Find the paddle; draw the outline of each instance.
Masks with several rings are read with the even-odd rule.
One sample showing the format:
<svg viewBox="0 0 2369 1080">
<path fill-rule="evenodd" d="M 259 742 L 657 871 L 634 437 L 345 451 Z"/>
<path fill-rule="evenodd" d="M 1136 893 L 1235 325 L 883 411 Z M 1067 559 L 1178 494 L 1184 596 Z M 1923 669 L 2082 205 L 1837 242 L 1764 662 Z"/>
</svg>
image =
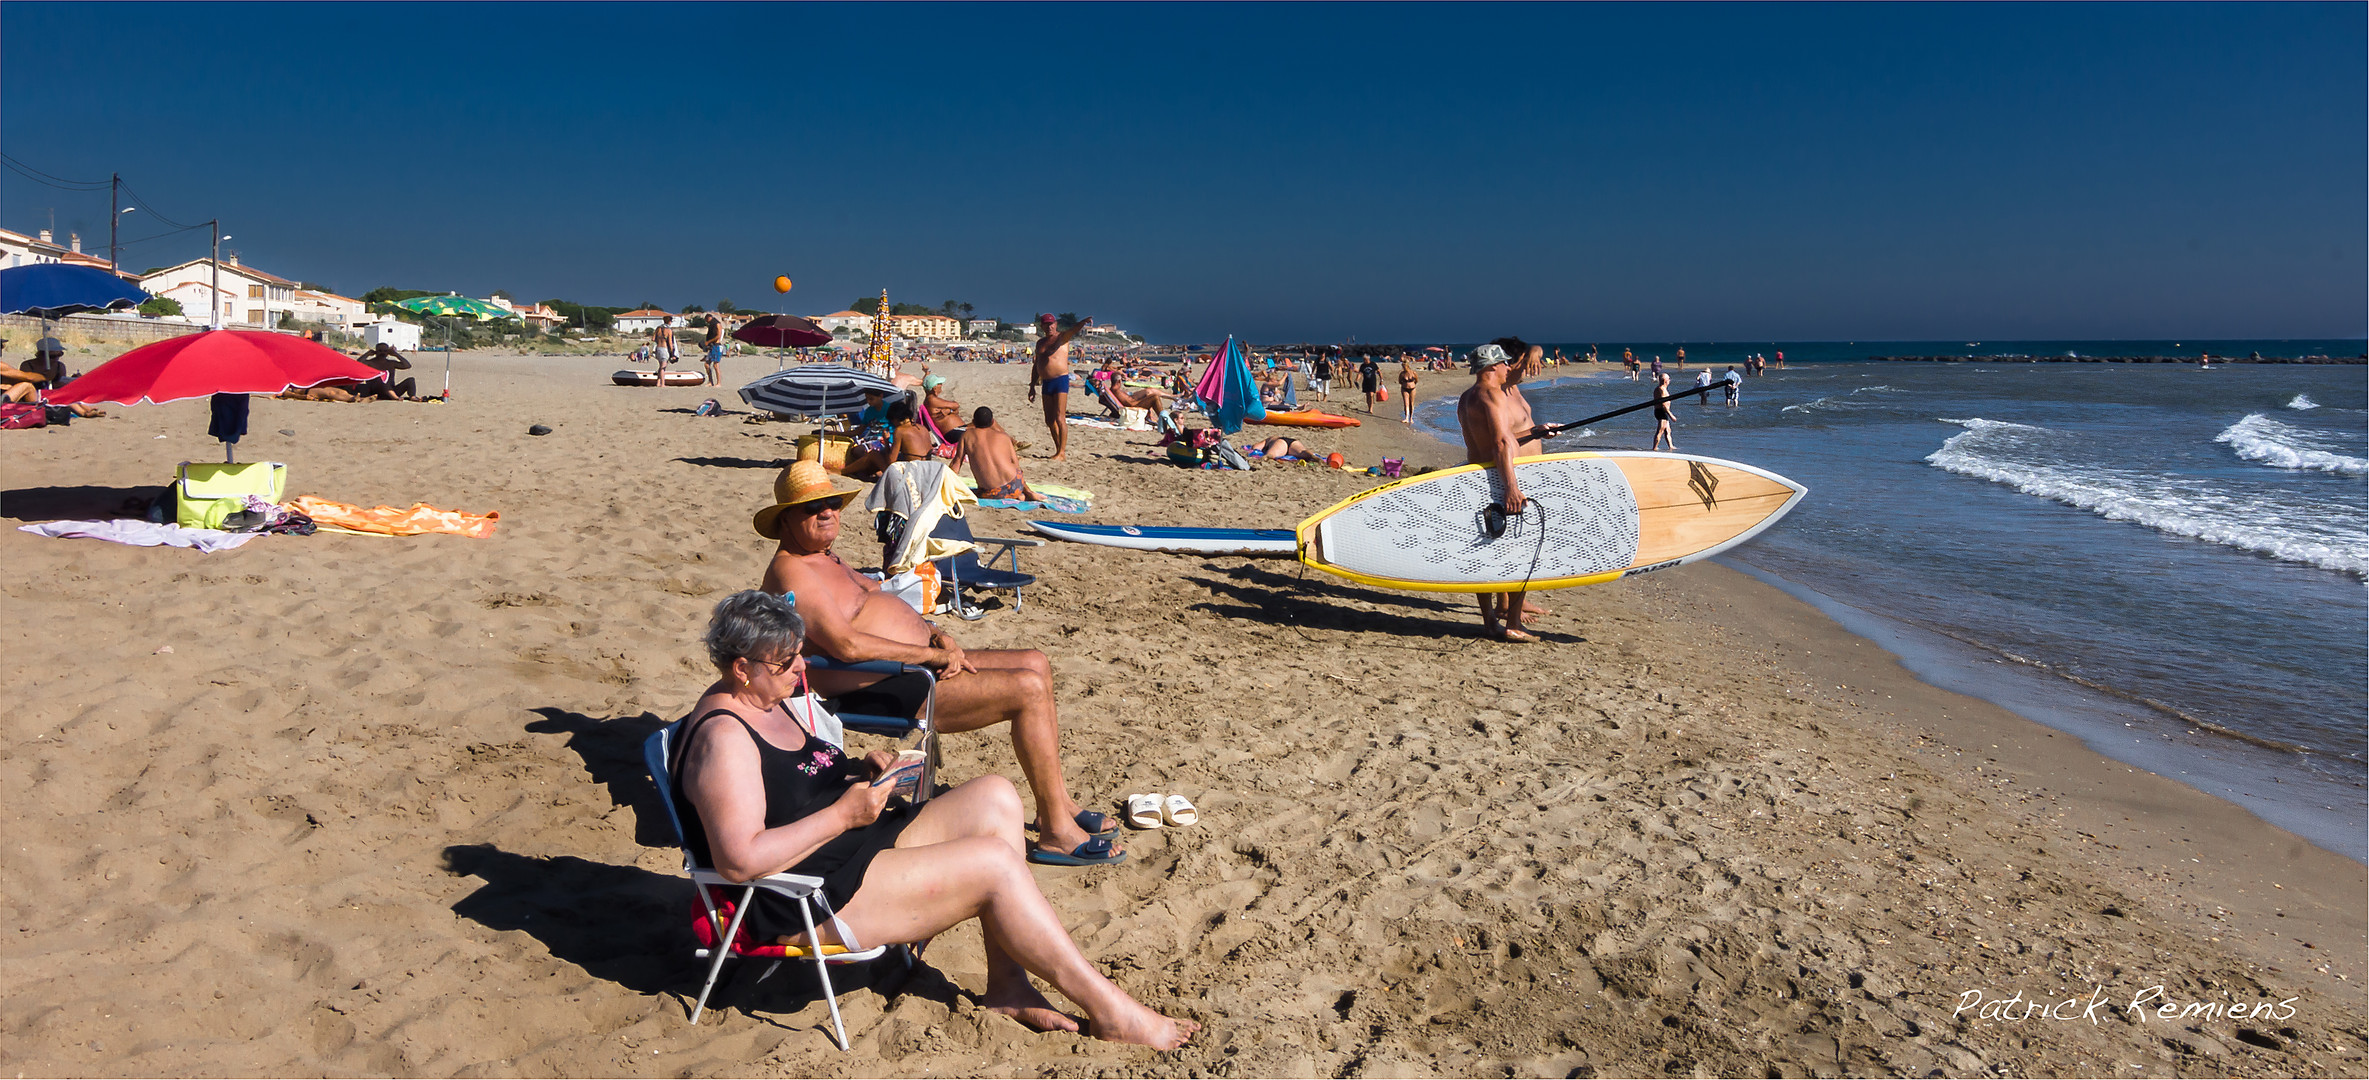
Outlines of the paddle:
<svg viewBox="0 0 2369 1080">
<path fill-rule="evenodd" d="M 1726 385 L 1718 380 L 1708 385 L 1690 388 L 1644 402 L 1580 420 L 1550 425 L 1535 426 L 1525 440 L 1548 438 L 1566 431 L 1689 396 L 1705 394 Z"/>
</svg>

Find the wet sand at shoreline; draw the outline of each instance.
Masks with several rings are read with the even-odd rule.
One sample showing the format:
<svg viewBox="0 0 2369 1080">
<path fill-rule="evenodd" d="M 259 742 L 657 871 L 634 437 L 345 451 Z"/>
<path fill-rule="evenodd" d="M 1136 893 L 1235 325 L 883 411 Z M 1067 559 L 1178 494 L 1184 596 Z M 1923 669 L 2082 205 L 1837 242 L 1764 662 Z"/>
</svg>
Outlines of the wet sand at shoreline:
<svg viewBox="0 0 2369 1080">
<path fill-rule="evenodd" d="M 241 458 L 289 462 L 294 495 L 503 513 L 496 538 L 269 537 L 215 556 L 5 533 L 15 707 L 0 725 L 15 791 L 0 1066 L 31 1074 L 1084 1074 L 1459 1075 L 1907 1073 L 2357 1075 L 2364 1071 L 2365 871 L 2216 799 L 2110 760 L 1989 704 L 1936 689 L 1781 591 L 1714 564 L 1548 595 L 1541 646 L 1481 642 L 1468 597 L 1372 590 L 1278 560 L 1204 559 L 1056 544 L 1026 552 L 1027 608 L 951 627 L 967 647 L 1040 647 L 1053 657 L 1072 791 L 1104 809 L 1131 791 L 1184 792 L 1203 810 L 1197 828 L 1128 833 L 1125 865 L 1037 874 L 1088 953 L 1138 998 L 1208 1025 L 1174 1056 L 1025 1030 L 976 1006 L 984 975 L 975 927 L 942 936 L 910 980 L 841 970 L 853 1054 L 836 1051 L 809 971 L 728 974 L 711 1020 L 690 1028 L 689 890 L 638 756 L 642 737 L 680 714 L 711 676 L 695 640 L 714 601 L 757 580 L 770 546 L 747 526 L 800 427 L 688 415 L 712 390 L 609 387 L 611 361 L 459 354 L 451 405 L 258 402 Z M 1019 365 L 944 364 L 955 397 L 1004 416 L 1032 477 L 1100 493 L 1085 521 L 1283 527 L 1378 480 L 1292 465 L 1236 475 L 1172 468 L 1148 434 L 1072 428 L 1070 463 L 1053 465 Z M 183 460 L 218 460 L 199 401 L 9 435 L 8 523 L 106 511 Z M 1289 432 L 1355 462 L 1448 465 L 1460 456 L 1397 425 L 1395 400 L 1360 430 Z M 1001 734 L 948 738 L 946 778 L 1019 773 Z M 1972 993 L 2099 1005 L 2085 1018 L 1952 1016 Z M 2159 985 L 2153 1004 L 2284 1003 L 2258 1019 L 2139 1016 L 2127 1004 Z M 978 533 L 1020 536 L 1024 513 L 979 510 Z M 852 527 L 838 549 L 859 566 L 878 558 Z M 1462 390 L 1462 375 L 1426 373 L 1425 397 Z M 744 357 L 725 365 L 735 380 L 770 367 Z"/>
</svg>

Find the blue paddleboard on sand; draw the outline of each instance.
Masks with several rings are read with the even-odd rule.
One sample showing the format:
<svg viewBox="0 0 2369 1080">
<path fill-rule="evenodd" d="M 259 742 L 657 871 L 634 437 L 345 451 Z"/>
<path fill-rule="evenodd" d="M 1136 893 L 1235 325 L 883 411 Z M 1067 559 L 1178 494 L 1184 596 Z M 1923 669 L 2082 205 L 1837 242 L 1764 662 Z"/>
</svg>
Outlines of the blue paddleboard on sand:
<svg viewBox="0 0 2369 1080">
<path fill-rule="evenodd" d="M 1245 529 L 1087 524 L 1039 520 L 1028 523 L 1034 531 L 1058 540 L 1141 550 L 1199 554 L 1292 556 L 1297 553 L 1298 537 L 1292 529 Z"/>
</svg>

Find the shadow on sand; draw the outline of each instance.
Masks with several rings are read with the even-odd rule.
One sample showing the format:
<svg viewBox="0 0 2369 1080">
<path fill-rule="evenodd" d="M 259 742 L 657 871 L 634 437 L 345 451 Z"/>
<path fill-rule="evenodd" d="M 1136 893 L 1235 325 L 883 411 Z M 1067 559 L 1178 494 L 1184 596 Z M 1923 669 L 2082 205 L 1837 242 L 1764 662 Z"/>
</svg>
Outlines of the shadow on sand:
<svg viewBox="0 0 2369 1080">
<path fill-rule="evenodd" d="M 1312 572 L 1303 575 L 1281 572 L 1256 565 L 1224 566 L 1208 562 L 1201 568 L 1216 576 L 1192 576 L 1187 579 L 1241 605 L 1207 602 L 1192 605 L 1192 609 L 1224 617 L 1306 629 L 1430 639 L 1477 639 L 1482 635 L 1477 603 L 1459 595 L 1452 601 L 1436 598 L 1433 594 L 1393 592 L 1340 581 Z M 1554 632 L 1532 624 L 1529 629 L 1546 641 L 1581 644 L 1585 637 Z M 1358 601 L 1384 610 L 1368 611 L 1348 606 Z"/>
<path fill-rule="evenodd" d="M 166 486 L 114 487 L 86 485 L 82 486 L 25 488 L 0 491 L 0 516 L 23 521 L 80 520 L 100 520 L 139 515 L 149 502 L 166 494 Z"/>
</svg>

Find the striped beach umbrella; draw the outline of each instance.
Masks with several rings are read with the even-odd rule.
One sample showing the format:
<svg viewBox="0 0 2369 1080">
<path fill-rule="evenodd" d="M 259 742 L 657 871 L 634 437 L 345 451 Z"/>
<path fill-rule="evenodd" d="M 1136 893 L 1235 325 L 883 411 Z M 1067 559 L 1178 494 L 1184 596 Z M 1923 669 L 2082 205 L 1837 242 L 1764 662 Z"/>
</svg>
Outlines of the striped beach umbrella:
<svg viewBox="0 0 2369 1080">
<path fill-rule="evenodd" d="M 823 416 L 857 412 L 865 407 L 864 394 L 869 391 L 892 397 L 902 392 L 890 380 L 840 365 L 812 364 L 782 370 L 740 387 L 739 397 L 755 408 L 788 415 Z"/>
</svg>

